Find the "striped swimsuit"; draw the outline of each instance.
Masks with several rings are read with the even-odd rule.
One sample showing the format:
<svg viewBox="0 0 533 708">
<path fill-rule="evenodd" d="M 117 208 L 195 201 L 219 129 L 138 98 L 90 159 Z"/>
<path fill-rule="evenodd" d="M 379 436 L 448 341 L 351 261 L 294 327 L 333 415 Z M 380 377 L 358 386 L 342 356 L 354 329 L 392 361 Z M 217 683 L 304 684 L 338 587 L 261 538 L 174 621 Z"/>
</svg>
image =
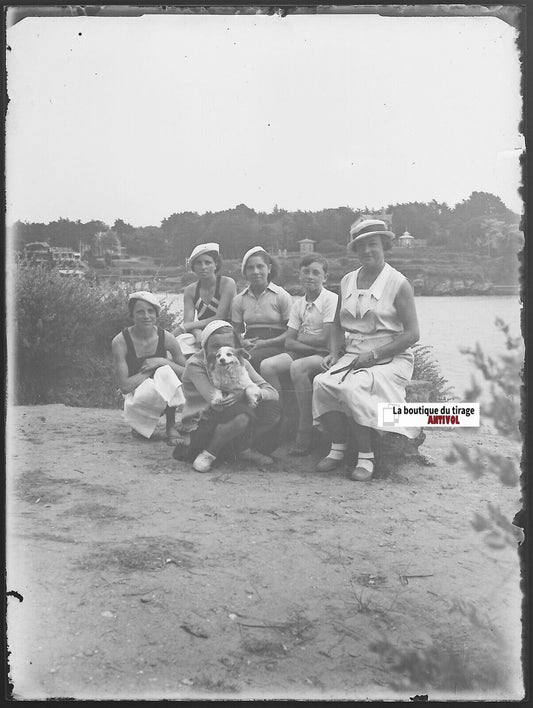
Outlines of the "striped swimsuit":
<svg viewBox="0 0 533 708">
<path fill-rule="evenodd" d="M 218 306 L 220 302 L 220 288 L 221 276 L 219 275 L 216 280 L 215 292 L 213 297 L 208 304 L 200 297 L 200 281 L 197 285 L 193 300 L 194 305 L 197 315 L 197 320 L 203 320 L 211 317 L 216 316 Z"/>
</svg>

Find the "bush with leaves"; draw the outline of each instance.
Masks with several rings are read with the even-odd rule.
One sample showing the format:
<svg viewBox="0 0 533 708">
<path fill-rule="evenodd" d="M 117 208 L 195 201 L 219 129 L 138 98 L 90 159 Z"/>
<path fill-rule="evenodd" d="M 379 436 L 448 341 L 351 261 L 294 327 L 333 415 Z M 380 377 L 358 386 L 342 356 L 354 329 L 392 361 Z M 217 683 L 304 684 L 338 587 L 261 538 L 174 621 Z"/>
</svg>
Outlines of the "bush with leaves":
<svg viewBox="0 0 533 708">
<path fill-rule="evenodd" d="M 482 402 L 481 409 L 483 417 L 491 421 L 497 431 L 507 439 L 521 442 L 521 398 L 522 386 L 521 375 L 524 359 L 523 341 L 521 337 L 512 337 L 507 324 L 498 317 L 495 322 L 497 328 L 505 337 L 506 352 L 495 358 L 485 355 L 478 343 L 475 349 L 467 349 L 463 350 L 490 385 L 490 399 L 485 406 Z M 446 458 L 448 462 L 460 461 L 476 480 L 488 472 L 496 475 L 505 487 L 516 487 L 520 482 L 520 459 L 518 451 L 511 455 L 495 452 L 484 446 L 473 448 L 461 442 L 454 442 L 452 451 Z M 477 513 L 471 525 L 478 531 L 484 533 L 487 544 L 494 548 L 503 548 L 509 545 L 516 547 L 523 535 L 520 529 L 508 520 L 495 505 L 489 503 L 487 517 Z M 473 377 L 471 388 L 465 395 L 466 401 L 478 401 L 481 395 L 481 388 Z"/>
<path fill-rule="evenodd" d="M 87 280 L 62 276 L 57 269 L 50 270 L 21 263 L 17 265 L 14 280 L 14 306 L 16 318 L 14 325 L 15 360 L 14 375 L 15 401 L 20 404 L 63 403 L 74 405 L 111 407 L 116 405 L 116 392 L 111 355 L 111 341 L 116 334 L 131 323 L 128 314 L 127 299 L 132 287 L 121 284 L 103 287 Z M 168 330 L 175 318 L 165 305 L 161 312 L 160 325 Z"/>
<path fill-rule="evenodd" d="M 430 382 L 432 386 L 427 402 L 433 402 L 450 400 L 450 397 L 453 391 L 452 387 L 448 385 L 448 381 L 441 375 L 439 364 L 434 357 L 433 348 L 427 345 L 416 344 L 412 349 L 414 357 L 414 370 L 412 380 L 421 380 Z"/>
</svg>

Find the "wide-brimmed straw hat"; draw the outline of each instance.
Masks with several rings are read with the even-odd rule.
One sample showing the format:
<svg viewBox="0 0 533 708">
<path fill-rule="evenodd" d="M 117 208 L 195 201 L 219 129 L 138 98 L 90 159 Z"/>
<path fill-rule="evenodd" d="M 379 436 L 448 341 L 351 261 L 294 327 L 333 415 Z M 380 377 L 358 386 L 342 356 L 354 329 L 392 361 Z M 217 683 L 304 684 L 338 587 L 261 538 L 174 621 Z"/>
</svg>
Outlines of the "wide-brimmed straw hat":
<svg viewBox="0 0 533 708">
<path fill-rule="evenodd" d="M 151 292 L 147 291 L 138 291 L 129 295 L 128 299 L 128 303 L 130 303 L 134 300 L 142 300 L 148 303 L 154 307 L 159 315 L 161 308 L 160 302 Z"/>
<path fill-rule="evenodd" d="M 193 264 L 196 258 L 207 253 L 214 252 L 220 255 L 220 247 L 218 243 L 211 242 L 211 243 L 198 244 L 193 250 L 190 255 L 186 262 L 186 266 L 192 270 L 193 268 Z"/>
<path fill-rule="evenodd" d="M 354 249 L 356 244 L 366 238 L 377 235 L 378 236 L 384 236 L 390 239 L 391 243 L 395 238 L 395 234 L 388 229 L 387 225 L 383 220 L 373 219 L 365 219 L 353 224 L 350 229 L 350 242 L 347 247 L 350 249 Z"/>
</svg>

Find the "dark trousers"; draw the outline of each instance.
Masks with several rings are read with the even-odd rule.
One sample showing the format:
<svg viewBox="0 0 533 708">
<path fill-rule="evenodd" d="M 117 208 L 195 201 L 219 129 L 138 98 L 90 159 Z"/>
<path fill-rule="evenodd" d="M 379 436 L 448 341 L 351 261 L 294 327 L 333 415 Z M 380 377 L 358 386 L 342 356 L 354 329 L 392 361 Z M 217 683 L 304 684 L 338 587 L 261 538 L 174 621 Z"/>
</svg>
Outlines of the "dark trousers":
<svg viewBox="0 0 533 708">
<path fill-rule="evenodd" d="M 177 444 L 172 455 L 176 459 L 192 461 L 200 452 L 208 447 L 218 425 L 229 421 L 238 415 L 243 413 L 247 415 L 249 419 L 248 426 L 242 434 L 227 444 L 217 455 L 217 459 L 229 459 L 234 458 L 243 450 L 251 448 L 264 454 L 270 454 L 279 444 L 279 436 L 278 423 L 280 419 L 280 407 L 278 401 L 261 401 L 255 409 L 243 403 L 238 403 L 221 412 L 209 411 L 206 417 L 199 421 L 198 428 L 191 433 L 191 440 L 188 446 Z"/>
</svg>

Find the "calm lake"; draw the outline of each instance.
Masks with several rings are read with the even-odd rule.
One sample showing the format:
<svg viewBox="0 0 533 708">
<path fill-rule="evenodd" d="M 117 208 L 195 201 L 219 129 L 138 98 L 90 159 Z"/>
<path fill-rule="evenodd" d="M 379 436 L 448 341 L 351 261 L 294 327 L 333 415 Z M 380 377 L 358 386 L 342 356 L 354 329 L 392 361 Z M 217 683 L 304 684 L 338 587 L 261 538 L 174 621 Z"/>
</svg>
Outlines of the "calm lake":
<svg viewBox="0 0 533 708">
<path fill-rule="evenodd" d="M 434 357 L 440 364 L 441 373 L 454 388 L 454 399 L 461 400 L 464 392 L 470 385 L 472 374 L 475 370 L 467 357 L 461 353 L 461 348 L 466 347 L 473 348 L 478 342 L 486 354 L 494 355 L 505 351 L 504 339 L 495 326 L 495 319 L 499 317 L 509 324 L 513 335 L 518 336 L 520 332 L 520 302 L 518 296 L 445 296 L 441 297 L 417 296 L 416 303 L 421 333 L 420 344 L 432 346 L 434 353 Z M 169 303 L 173 312 L 179 312 L 183 305 L 183 294 L 159 293 L 162 301 Z M 482 384 L 479 374 L 475 377 Z"/>
</svg>

